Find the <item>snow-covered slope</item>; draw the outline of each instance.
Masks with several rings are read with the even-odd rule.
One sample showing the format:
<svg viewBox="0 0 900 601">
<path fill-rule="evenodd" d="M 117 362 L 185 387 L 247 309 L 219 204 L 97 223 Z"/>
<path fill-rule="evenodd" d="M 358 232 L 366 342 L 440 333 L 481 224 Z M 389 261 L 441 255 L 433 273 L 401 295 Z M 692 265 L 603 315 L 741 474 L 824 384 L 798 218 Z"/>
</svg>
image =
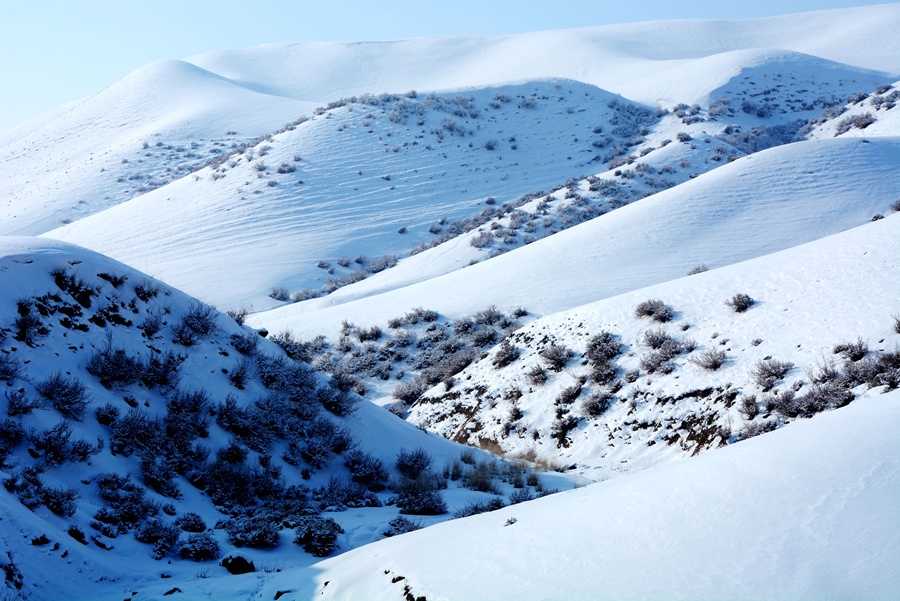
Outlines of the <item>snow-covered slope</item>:
<svg viewBox="0 0 900 601">
<path fill-rule="evenodd" d="M 564 465 L 576 464 L 596 478 L 694 454 L 848 401 L 879 382 L 888 383 L 900 377 L 900 333 L 892 316 L 900 307 L 897 280 L 900 270 L 900 214 L 764 257 L 663 283 L 535 320 L 506 338 L 519 355 L 500 366 L 501 347 L 456 375 L 452 386 L 436 386 L 409 408 L 409 421 L 463 443 L 501 449 L 510 455 L 535 456 Z M 664 323 L 636 315 L 636 308 L 649 299 L 658 299 L 673 309 L 673 317 Z M 590 347 L 600 332 L 608 332 L 616 349 L 602 358 Z M 771 381 L 755 374 L 772 360 L 791 365 Z M 754 303 L 739 313 L 727 304 L 736 294 L 747 294 Z M 572 353 L 554 366 L 547 355 L 554 345 Z M 835 351 L 837 345 L 861 341 L 859 352 Z M 827 367 L 847 378 L 839 383 L 823 371 Z M 722 365 L 706 366 L 704 357 L 714 358 L 717 352 Z M 783 403 L 776 396 L 786 391 L 793 397 Z"/>
<path fill-rule="evenodd" d="M 27 124 L 0 138 L 0 168 L 4 175 L 0 184 L 0 234 L 37 234 L 117 204 L 180 177 L 244 140 L 271 132 L 312 109 L 310 104 L 255 92 L 184 61 L 165 61 L 145 66 L 94 95 L 68 105 L 64 111 L 54 111 L 52 118 L 39 118 L 34 126 Z"/>
<path fill-rule="evenodd" d="M 538 501 L 439 526 L 368 546 L 304 569 L 266 575 L 240 576 L 225 582 L 207 581 L 177 582 L 140 591 L 140 598 L 160 596 L 177 583 L 181 598 L 285 599 L 464 599 L 726 599 L 894 599 L 900 579 L 900 524 L 896 507 L 896 492 L 900 484 L 900 447 L 896 433 L 900 425 L 900 391 L 867 400 L 685 462 L 667 465 Z"/>
<path fill-rule="evenodd" d="M 770 149 L 732 162 L 688 182 L 493 259 L 466 268 L 467 255 L 454 272 L 428 280 L 432 263 L 438 273 L 447 271 L 442 262 L 455 259 L 451 248 L 436 247 L 403 262 L 397 267 L 341 289 L 331 295 L 252 316 L 251 322 L 278 331 L 287 327 L 304 337 L 320 334 L 336 338 L 342 320 L 360 324 L 381 324 L 421 305 L 456 319 L 493 304 L 502 307 L 522 306 L 540 316 L 682 276 L 699 264 L 717 267 L 773 252 L 865 223 L 877 213 L 885 213 L 900 188 L 900 142 L 890 137 L 868 141 L 838 139 L 803 142 Z M 452 243 L 464 250 L 470 246 L 465 238 Z"/>
<path fill-rule="evenodd" d="M 310 564 L 313 559 L 381 539 L 405 505 L 395 458 L 416 448 L 431 461 L 429 488 L 442 502 L 411 524 L 426 525 L 447 519 L 466 505 L 512 493 L 515 472 L 530 496 L 572 486 L 560 475 L 530 477 L 524 467 L 513 467 L 423 431 L 358 398 L 300 364 L 287 360 L 274 344 L 172 288 L 92 251 L 58 242 L 6 236 L 0 242 L 0 381 L 2 385 L 0 432 L 0 547 L 11 555 L 0 558 L 5 577 L 0 586 L 3 596 L 23 594 L 30 598 L 59 598 L 86 586 L 86 598 L 96 598 L 101 583 L 118 582 L 127 587 L 155 581 L 161 573 L 188 577 L 198 571 L 197 563 L 239 553 L 259 566 Z M 489 467 L 488 488 L 476 491 L 466 475 L 480 466 Z M 314 548 L 291 538 L 305 529 L 322 537 Z M 358 484 L 360 465 L 367 466 L 366 484 Z M 204 570 L 226 574 L 225 569 L 210 563 Z M 22 575 L 24 588 L 15 588 L 15 573 Z M 471 466 L 460 457 L 466 450 Z"/>
<path fill-rule="evenodd" d="M 634 100 L 654 104 L 660 96 L 653 79 L 675 69 L 686 75 L 685 66 L 697 61 L 695 75 L 704 80 L 705 57 L 746 49 L 784 49 L 868 69 L 900 74 L 900 45 L 895 34 L 900 26 L 900 7 L 894 3 L 879 6 L 811 12 L 772 18 L 734 21 L 718 20 L 657 21 L 485 38 L 447 37 L 376 43 L 312 43 L 266 46 L 205 54 L 188 59 L 201 67 L 258 90 L 296 98 L 320 100 L 381 90 L 388 91 L 447 89 L 550 77 L 566 77 L 623 94 L 628 85 Z M 696 85 L 695 78 L 685 77 L 669 95 L 682 101 Z"/>
<path fill-rule="evenodd" d="M 463 94 L 368 97 L 335 103 L 332 109 L 251 149 L 215 170 L 208 169 L 48 234 L 90 247 L 152 273 L 203 298 L 224 306 L 273 304 L 266 296 L 273 287 L 320 288 L 341 257 L 404 255 L 417 244 L 434 237 L 446 222 L 480 213 L 488 196 L 503 202 L 595 170 L 639 142 L 656 119 L 653 112 L 598 89 L 575 82 L 558 81 L 476 90 Z M 323 269 L 316 268 L 322 259 L 331 263 Z"/>
</svg>

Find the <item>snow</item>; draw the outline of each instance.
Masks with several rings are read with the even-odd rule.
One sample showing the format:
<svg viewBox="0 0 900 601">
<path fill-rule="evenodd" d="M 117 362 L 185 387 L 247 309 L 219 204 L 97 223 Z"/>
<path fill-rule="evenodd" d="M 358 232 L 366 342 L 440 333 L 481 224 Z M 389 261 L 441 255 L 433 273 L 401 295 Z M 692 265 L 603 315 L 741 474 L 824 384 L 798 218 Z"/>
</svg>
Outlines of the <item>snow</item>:
<svg viewBox="0 0 900 601">
<path fill-rule="evenodd" d="M 440 247 L 421 253 L 397 267 L 324 297 L 253 315 L 249 322 L 276 332 L 287 328 L 304 337 L 320 334 L 336 338 L 342 320 L 363 324 L 382 323 L 420 305 L 454 318 L 473 313 L 493 304 L 502 307 L 522 306 L 540 316 L 679 277 L 702 262 L 714 268 L 766 254 L 868 222 L 874 214 L 885 212 L 900 188 L 897 138 L 880 138 L 864 143 L 859 140 L 825 140 L 804 142 L 773 148 L 738 160 L 682 184 L 555 235 L 484 262 L 429 279 L 429 271 L 446 272 L 441 262 L 454 259 L 452 252 Z"/>
<path fill-rule="evenodd" d="M 441 525 L 357 549 L 302 570 L 230 578 L 227 583 L 202 580 L 180 583 L 184 599 L 229 598 L 271 598 L 281 590 L 283 599 L 397 599 L 408 584 L 413 595 L 434 599 L 494 599 L 525 598 L 558 599 L 750 599 L 893 599 L 900 579 L 900 526 L 895 493 L 900 483 L 900 446 L 895 432 L 900 425 L 900 392 L 894 391 L 693 459 L 659 467 L 548 498 Z M 139 591 L 142 598 L 159 599 L 166 585 Z"/>
<path fill-rule="evenodd" d="M 166 411 L 164 392 L 137 382 L 106 388 L 86 370 L 89 356 L 112 342 L 144 358 L 174 345 L 174 324 L 200 299 L 228 308 L 255 306 L 249 325 L 337 342 L 344 322 L 390 329 L 377 342 L 387 348 L 398 333 L 385 324 L 419 306 L 440 312 L 439 320 L 415 327 L 453 330 L 453 321 L 491 306 L 528 309 L 521 328 L 503 326 L 520 355 L 505 368 L 492 365 L 498 349 L 478 346 L 469 365 L 409 406 L 389 398 L 390 389 L 414 377 L 395 370 L 352 415 L 328 417 L 391 470 L 400 449 L 425 448 L 439 471 L 461 461 L 462 441 L 562 469 L 541 475 L 542 488 L 566 491 L 465 519 L 421 517 L 425 529 L 383 540 L 387 522 L 399 514 L 388 489 L 374 493 L 386 506 L 324 508 L 343 528 L 334 557 L 319 561 L 290 543 L 291 528 L 280 529 L 278 549 L 239 549 L 259 571 L 236 577 L 214 562 L 157 561 L 130 535 L 103 537 L 88 525 L 103 502 L 94 480 L 101 471 L 141 474 L 138 458 L 102 452 L 43 473 L 47 485 L 72 487 L 82 496 L 75 514 L 63 518 L 42 505 L 30 512 L 10 491 L 0 488 L 0 567 L 22 569 L 25 589 L 1 582 L 2 598 L 181 599 L 659 599 L 891 599 L 900 587 L 899 455 L 900 393 L 879 382 L 841 380 L 841 395 L 811 418 L 778 409 L 753 377 L 753 366 L 769 357 L 794 363 L 770 393 L 807 395 L 823 368 L 858 369 L 899 350 L 898 293 L 900 150 L 896 81 L 900 73 L 900 3 L 743 21 L 662 21 L 486 38 L 434 38 L 382 43 L 283 44 L 220 52 L 148 65 L 99 92 L 25 123 L 0 138 L 0 358 L 19 357 L 22 373 L 8 377 L 7 398 L 20 390 L 35 398 L 38 383 L 58 369 L 86 382 L 90 415 L 72 425 L 78 438 L 110 437 L 93 416 L 95 406 L 138 399 L 153 416 Z M 268 393 L 258 377 L 239 389 L 230 379 L 240 357 L 231 335 L 257 335 L 215 312 L 219 333 L 183 349 L 185 382 L 248 407 Z M 397 265 L 317 298 L 285 306 L 267 296 L 271 288 L 312 289 L 371 264 L 381 255 L 401 257 Z M 30 432 L 0 467 L 4 479 L 38 460 L 31 435 L 60 421 L 54 408 L 9 417 Z M 591 335 L 613 331 L 623 346 L 612 384 L 599 384 L 582 354 Z M 657 328 L 697 347 L 673 357 L 671 373 L 647 373 L 645 334 Z M 211 526 L 224 517 L 207 495 L 176 475 L 181 500 L 147 493 L 179 514 L 196 510 Z M 321 487 L 350 473 L 337 454 L 311 475 L 284 464 L 285 482 Z M 43 337 L 27 345 L 15 332 L 23 301 L 43 294 Z M 542 385 L 525 377 L 550 343 L 564 344 L 575 354 Z M 492 496 L 451 481 L 443 493 L 451 512 Z M 659 297 L 676 312 L 667 325 L 634 316 L 638 302 Z M 50 273 L 60 267 L 97 289 L 86 307 Z M 856 368 L 835 352 L 835 344 L 858 339 L 869 346 Z M 602 390 L 616 394 L 612 407 L 593 416 L 581 402 Z M 704 370 L 691 360 L 711 349 L 727 353 L 719 370 Z M 221 449 L 233 435 L 211 419 L 206 444 Z M 66 532 L 72 523 L 114 550 L 79 544 Z M 748 312 L 735 313 L 725 302 L 739 291 L 755 299 Z M 145 336 L 139 322 L 156 314 L 165 321 L 158 333 Z M 488 217 L 474 229 L 442 237 L 485 210 Z M 288 442 L 277 440 L 270 460 L 280 465 Z M 141 301 L 138 283 L 158 288 L 158 296 Z M 574 425 L 560 437 L 552 430 L 566 416 Z M 267 355 L 283 354 L 270 340 L 258 342 Z M 760 414 L 747 417 L 742 407 L 753 397 Z M 805 141 L 787 143 L 806 120 Z M 477 461 L 496 462 L 485 450 L 471 450 Z M 117 311 L 130 325 L 99 319 Z M 224 529 L 211 533 L 231 553 Z M 577 384 L 578 399 L 557 400 Z M 470 243 L 491 234 L 486 249 Z M 514 484 L 498 484 L 505 500 Z M 700 263 L 711 270 L 686 277 Z"/>
</svg>

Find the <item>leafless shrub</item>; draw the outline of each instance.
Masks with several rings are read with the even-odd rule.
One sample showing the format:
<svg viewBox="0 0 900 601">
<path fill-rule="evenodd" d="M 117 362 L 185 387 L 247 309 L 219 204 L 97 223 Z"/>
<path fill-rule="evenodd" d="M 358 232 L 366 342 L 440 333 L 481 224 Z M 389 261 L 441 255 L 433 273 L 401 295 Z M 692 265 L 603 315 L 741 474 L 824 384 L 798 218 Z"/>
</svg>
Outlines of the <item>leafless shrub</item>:
<svg viewBox="0 0 900 601">
<path fill-rule="evenodd" d="M 518 358 L 520 353 L 518 348 L 513 345 L 509 340 L 504 340 L 496 351 L 492 360 L 492 364 L 495 369 L 500 369 L 512 363 Z"/>
<path fill-rule="evenodd" d="M 710 349 L 691 356 L 688 360 L 692 363 L 708 371 L 714 371 L 720 368 L 725 362 L 727 358 L 725 351 L 713 349 Z"/>
<path fill-rule="evenodd" d="M 736 440 L 744 440 L 775 430 L 778 424 L 774 421 L 763 421 L 748 424 L 740 431 L 736 435 Z"/>
<path fill-rule="evenodd" d="M 639 318 L 644 317 L 649 317 L 655 321 L 662 323 L 670 322 L 674 316 L 674 310 L 662 301 L 657 299 L 650 299 L 639 304 L 635 310 L 635 317 Z"/>
<path fill-rule="evenodd" d="M 546 370 L 539 365 L 536 365 L 526 373 L 526 378 L 529 384 L 536 386 L 544 384 L 548 378 Z"/>
<path fill-rule="evenodd" d="M 755 395 L 742 397 L 739 407 L 739 411 L 745 420 L 750 421 L 754 419 L 759 414 L 759 406 Z"/>
<path fill-rule="evenodd" d="M 742 313 L 748 310 L 755 302 L 750 296 L 744 293 L 737 293 L 725 303 L 728 306 L 736 313 Z"/>
<path fill-rule="evenodd" d="M 602 391 L 592 393 L 588 398 L 583 401 L 581 407 L 584 414 L 590 417 L 598 417 L 604 413 L 619 400 L 616 396 L 608 392 Z"/>
<path fill-rule="evenodd" d="M 858 336 L 857 340 L 852 342 L 848 341 L 837 344 L 833 349 L 833 353 L 842 355 L 846 359 L 853 362 L 859 361 L 867 355 L 869 351 L 868 343 Z"/>
<path fill-rule="evenodd" d="M 539 352 L 540 357 L 544 360 L 548 368 L 553 371 L 558 372 L 562 370 L 572 355 L 572 351 L 565 346 L 560 344 L 551 344 Z"/>
<path fill-rule="evenodd" d="M 709 270 L 708 266 L 702 262 L 696 266 L 688 271 L 686 275 L 693 275 L 705 272 Z"/>
<path fill-rule="evenodd" d="M 777 381 L 782 379 L 790 370 L 793 366 L 793 363 L 774 359 L 763 359 L 755 364 L 751 372 L 751 374 L 756 384 L 760 386 L 765 391 L 771 390 Z"/>
</svg>

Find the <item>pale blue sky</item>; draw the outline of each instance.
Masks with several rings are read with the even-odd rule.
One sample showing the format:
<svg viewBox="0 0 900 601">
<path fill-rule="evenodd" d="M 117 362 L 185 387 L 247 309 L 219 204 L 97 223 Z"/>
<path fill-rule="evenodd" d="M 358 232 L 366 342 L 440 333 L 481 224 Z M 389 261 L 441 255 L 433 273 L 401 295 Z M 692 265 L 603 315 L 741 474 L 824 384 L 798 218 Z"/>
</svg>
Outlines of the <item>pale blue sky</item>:
<svg viewBox="0 0 900 601">
<path fill-rule="evenodd" d="M 441 35 L 490 35 L 660 19 L 685 18 L 753 18 L 822 9 L 874 4 L 873 0 L 758 0 L 739 2 L 728 0 L 691 0 L 684 2 L 649 0 L 600 1 L 575 0 L 113 0 L 0 0 L 0 86 L 0 133 L 45 110 L 95 92 L 141 66 L 157 60 L 183 58 L 206 51 L 282 42 L 319 41 L 377 41 Z"/>
</svg>

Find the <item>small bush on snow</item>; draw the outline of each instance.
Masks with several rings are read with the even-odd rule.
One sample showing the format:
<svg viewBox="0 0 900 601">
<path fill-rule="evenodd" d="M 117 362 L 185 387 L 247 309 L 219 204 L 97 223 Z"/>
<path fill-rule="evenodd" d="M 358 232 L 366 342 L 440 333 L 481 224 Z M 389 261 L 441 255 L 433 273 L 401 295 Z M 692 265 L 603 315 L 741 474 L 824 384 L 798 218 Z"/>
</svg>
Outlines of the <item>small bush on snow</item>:
<svg viewBox="0 0 900 601">
<path fill-rule="evenodd" d="M 421 448 L 410 450 L 403 448 L 399 453 L 395 465 L 399 472 L 411 480 L 416 479 L 431 466 L 432 459 L 428 452 Z"/>
<path fill-rule="evenodd" d="M 539 353 L 540 357 L 544 360 L 548 368 L 556 372 L 560 372 L 565 366 L 569 359 L 572 355 L 572 351 L 562 344 L 552 344 L 542 349 Z"/>
<path fill-rule="evenodd" d="M 750 296 L 744 293 L 737 293 L 730 299 L 726 303 L 735 313 L 742 313 L 748 310 L 756 302 Z"/>
<path fill-rule="evenodd" d="M 518 358 L 520 353 L 518 348 L 516 347 L 507 339 L 503 341 L 496 351 L 492 360 L 492 364 L 495 369 L 500 369 L 507 366 L 513 362 Z"/>
<path fill-rule="evenodd" d="M 82 382 L 76 378 L 63 375 L 62 371 L 56 371 L 51 376 L 35 385 L 35 387 L 39 394 L 50 401 L 54 408 L 65 416 L 80 421 L 84 416 L 88 404 L 89 398 L 86 388 Z"/>
<path fill-rule="evenodd" d="M 756 363 L 751 373 L 755 383 L 761 387 L 763 391 L 767 391 L 774 387 L 775 383 L 783 378 L 790 370 L 793 366 L 793 363 L 774 359 L 765 359 Z"/>
<path fill-rule="evenodd" d="M 689 359 L 694 364 L 708 371 L 714 371 L 720 368 L 725 362 L 727 358 L 727 354 L 723 351 L 714 349 L 710 349 L 691 356 Z"/>
<path fill-rule="evenodd" d="M 639 318 L 644 317 L 648 317 L 658 322 L 663 323 L 671 321 L 674 316 L 674 310 L 662 301 L 657 299 L 650 299 L 639 304 L 635 310 L 635 317 Z"/>
<path fill-rule="evenodd" d="M 179 543 L 177 553 L 182 558 L 200 562 L 199 561 L 215 560 L 219 557 L 220 552 L 218 543 L 210 532 L 203 532 L 190 534 L 187 539 Z"/>
<path fill-rule="evenodd" d="M 336 545 L 338 535 L 345 531 L 332 518 L 324 518 L 320 516 L 308 516 L 301 519 L 297 527 L 294 543 L 302 546 L 305 551 L 316 557 L 326 557 L 332 553 Z"/>
</svg>

